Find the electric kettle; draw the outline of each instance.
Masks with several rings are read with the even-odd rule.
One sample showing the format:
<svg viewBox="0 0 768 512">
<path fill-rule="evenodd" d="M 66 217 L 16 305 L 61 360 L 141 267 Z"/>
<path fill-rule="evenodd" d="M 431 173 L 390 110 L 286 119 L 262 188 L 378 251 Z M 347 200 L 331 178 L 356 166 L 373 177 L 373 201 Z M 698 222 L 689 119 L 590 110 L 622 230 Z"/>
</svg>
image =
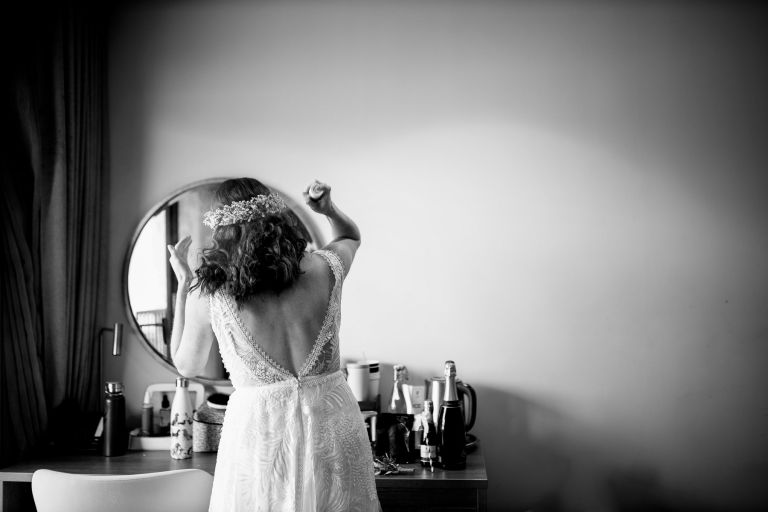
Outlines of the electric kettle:
<svg viewBox="0 0 768 512">
<path fill-rule="evenodd" d="M 456 384 L 459 401 L 465 420 L 465 429 L 468 433 L 474 424 L 476 419 L 477 399 L 475 390 L 469 385 L 457 379 Z M 426 388 L 428 392 L 428 399 L 432 399 L 434 406 L 433 419 L 436 425 L 438 424 L 438 414 L 442 403 L 445 390 L 445 377 L 432 377 L 425 380 Z M 471 414 L 466 414 L 468 410 Z"/>
</svg>

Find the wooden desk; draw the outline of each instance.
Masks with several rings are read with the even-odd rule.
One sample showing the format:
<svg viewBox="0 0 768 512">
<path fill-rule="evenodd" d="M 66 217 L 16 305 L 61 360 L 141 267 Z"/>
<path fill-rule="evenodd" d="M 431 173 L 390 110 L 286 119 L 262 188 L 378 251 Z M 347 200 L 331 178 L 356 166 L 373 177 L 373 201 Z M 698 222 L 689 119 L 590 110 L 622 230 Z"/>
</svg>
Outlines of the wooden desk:
<svg viewBox="0 0 768 512">
<path fill-rule="evenodd" d="M 376 477 L 377 490 L 382 507 L 385 511 L 486 511 L 487 478 L 484 457 L 477 449 L 468 456 L 466 469 L 447 471 L 436 468 L 433 473 L 417 464 L 402 465 L 415 468 L 414 473 L 409 475 L 385 475 Z M 122 456 L 109 458 L 96 455 L 63 455 L 26 461 L 0 469 L 0 511 L 11 512 L 17 510 L 12 493 L 2 492 L 15 483 L 30 483 L 34 470 L 47 469 L 72 473 L 120 475 L 146 473 L 179 469 L 198 468 L 214 474 L 216 453 L 195 453 L 191 459 L 173 460 L 166 451 L 135 451 Z"/>
<path fill-rule="evenodd" d="M 468 455 L 466 468 L 462 470 L 445 470 L 437 468 L 432 472 L 418 464 L 404 464 L 403 467 L 416 469 L 411 475 L 385 475 L 376 477 L 376 483 L 379 499 L 384 511 L 422 512 L 443 511 L 486 511 L 487 502 L 487 477 L 484 458 L 480 450 L 476 450 Z"/>
</svg>

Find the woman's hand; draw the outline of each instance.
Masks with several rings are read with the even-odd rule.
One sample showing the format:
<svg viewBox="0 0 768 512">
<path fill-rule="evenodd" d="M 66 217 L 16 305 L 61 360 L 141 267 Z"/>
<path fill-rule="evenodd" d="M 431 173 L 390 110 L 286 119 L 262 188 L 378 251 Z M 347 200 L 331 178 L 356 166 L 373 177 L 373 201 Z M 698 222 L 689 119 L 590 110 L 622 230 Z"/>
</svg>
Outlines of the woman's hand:
<svg viewBox="0 0 768 512">
<path fill-rule="evenodd" d="M 192 278 L 192 272 L 187 260 L 189 248 L 191 244 L 191 236 L 186 236 L 177 242 L 175 246 L 171 245 L 167 246 L 170 256 L 169 261 L 176 276 L 179 285 L 189 285 Z"/>
<path fill-rule="evenodd" d="M 303 191 L 303 196 L 306 204 L 314 211 L 321 214 L 328 215 L 333 211 L 333 204 L 331 200 L 331 187 L 327 184 L 315 180 Z"/>
</svg>

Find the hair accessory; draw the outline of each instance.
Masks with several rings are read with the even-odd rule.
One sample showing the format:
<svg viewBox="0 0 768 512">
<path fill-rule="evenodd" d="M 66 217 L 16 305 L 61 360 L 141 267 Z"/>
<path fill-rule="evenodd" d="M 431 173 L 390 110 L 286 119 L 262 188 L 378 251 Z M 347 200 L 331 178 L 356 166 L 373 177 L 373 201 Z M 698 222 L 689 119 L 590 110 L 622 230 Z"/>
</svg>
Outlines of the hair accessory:
<svg viewBox="0 0 768 512">
<path fill-rule="evenodd" d="M 203 223 L 212 229 L 222 226 L 248 222 L 271 215 L 278 214 L 288 207 L 282 198 L 277 193 L 271 193 L 268 195 L 258 195 L 243 201 L 235 201 L 217 209 L 206 212 L 203 217 Z"/>
</svg>

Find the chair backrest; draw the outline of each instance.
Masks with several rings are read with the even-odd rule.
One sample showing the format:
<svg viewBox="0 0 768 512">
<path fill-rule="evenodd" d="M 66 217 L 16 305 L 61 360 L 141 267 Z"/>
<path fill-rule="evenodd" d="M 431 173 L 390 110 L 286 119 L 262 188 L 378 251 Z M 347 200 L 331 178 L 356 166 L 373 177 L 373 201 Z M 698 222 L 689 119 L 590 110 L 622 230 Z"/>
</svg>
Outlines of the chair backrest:
<svg viewBox="0 0 768 512">
<path fill-rule="evenodd" d="M 38 512 L 167 512 L 171 510 L 182 510 L 186 512 L 204 512 L 208 510 L 213 480 L 212 475 L 200 469 L 188 469 L 131 475 L 89 475 L 66 473 L 43 469 L 33 472 L 32 489 L 34 501 Z"/>
</svg>

